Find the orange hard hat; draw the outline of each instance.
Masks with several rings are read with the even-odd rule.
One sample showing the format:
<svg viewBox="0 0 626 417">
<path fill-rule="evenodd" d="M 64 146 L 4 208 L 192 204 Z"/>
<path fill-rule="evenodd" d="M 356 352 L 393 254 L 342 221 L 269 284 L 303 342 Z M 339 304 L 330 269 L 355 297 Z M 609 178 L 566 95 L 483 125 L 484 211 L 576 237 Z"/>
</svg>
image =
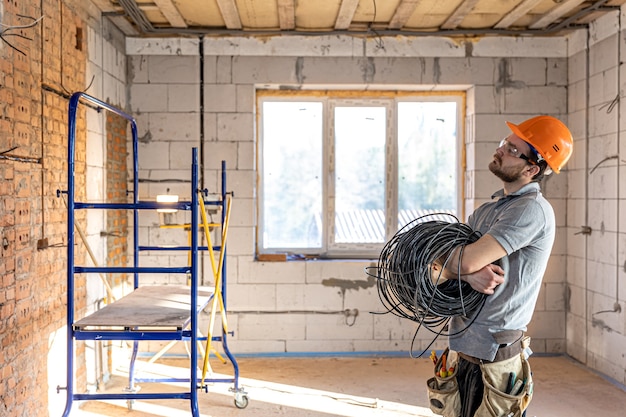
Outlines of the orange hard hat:
<svg viewBox="0 0 626 417">
<path fill-rule="evenodd" d="M 508 122 L 506 122 L 512 132 L 529 144 L 536 150 L 540 157 L 546 161 L 548 165 L 554 172 L 558 174 L 560 170 L 567 162 L 572 154 L 573 146 L 573 140 L 572 135 L 568 128 L 559 120 L 551 116 L 543 115 L 534 117 L 523 122 L 518 125 Z"/>
</svg>

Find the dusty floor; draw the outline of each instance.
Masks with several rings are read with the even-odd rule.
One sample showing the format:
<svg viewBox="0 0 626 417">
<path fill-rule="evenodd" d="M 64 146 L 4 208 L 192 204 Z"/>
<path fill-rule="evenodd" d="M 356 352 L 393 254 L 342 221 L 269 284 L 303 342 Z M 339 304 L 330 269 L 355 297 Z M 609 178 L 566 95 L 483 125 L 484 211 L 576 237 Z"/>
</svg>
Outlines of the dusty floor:
<svg viewBox="0 0 626 417">
<path fill-rule="evenodd" d="M 199 392 L 199 408 L 202 417 L 264 417 L 268 416 L 311 417 L 345 416 L 352 417 L 384 416 L 389 417 L 412 416 L 435 416 L 427 408 L 425 382 L 430 376 L 432 368 L 428 359 L 412 359 L 408 357 L 380 358 L 239 358 L 240 375 L 239 384 L 246 390 L 249 400 L 247 408 L 239 409 L 234 405 L 234 394 L 229 391 L 231 383 L 217 383 L 210 386 L 208 393 Z M 535 383 L 535 395 L 527 413 L 528 417 L 582 416 L 623 417 L 626 409 L 626 392 L 623 387 L 612 383 L 565 357 L 548 357 L 532 356 L 531 361 Z M 97 417 L 101 416 L 130 417 L 167 417 L 190 416 L 190 402 L 186 400 L 135 401 L 130 411 L 126 401 L 115 400 L 110 402 L 92 401 L 75 403 L 71 417 Z M 189 371 L 184 368 L 189 361 L 182 359 L 167 359 L 155 364 L 140 364 L 138 368 L 145 377 L 157 375 L 189 377 Z M 223 365 L 217 360 L 211 362 L 213 377 L 232 376 L 232 364 Z M 128 384 L 123 371 L 111 380 L 106 392 L 119 392 Z M 141 392 L 159 392 L 177 390 L 177 387 L 151 383 L 144 383 Z"/>
</svg>

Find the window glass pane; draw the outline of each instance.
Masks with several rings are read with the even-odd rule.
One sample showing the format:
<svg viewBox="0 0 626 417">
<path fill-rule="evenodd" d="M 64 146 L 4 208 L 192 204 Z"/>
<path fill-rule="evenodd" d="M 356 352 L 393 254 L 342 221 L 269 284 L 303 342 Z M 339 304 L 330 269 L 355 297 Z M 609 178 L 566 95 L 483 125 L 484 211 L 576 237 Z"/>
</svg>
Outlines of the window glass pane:
<svg viewBox="0 0 626 417">
<path fill-rule="evenodd" d="M 386 107 L 336 107 L 334 116 L 335 146 L 335 218 L 334 243 L 379 243 L 385 241 L 385 162 L 386 124 Z"/>
<path fill-rule="evenodd" d="M 321 223 L 322 203 L 322 163 L 323 129 L 322 102 L 263 102 L 263 153 L 262 240 L 262 248 L 320 248 L 322 244 L 322 227 Z"/>
<path fill-rule="evenodd" d="M 453 102 L 399 102 L 398 107 L 398 221 L 400 227 L 423 214 L 431 212 L 444 212 L 456 214 L 457 204 L 457 141 L 456 137 L 457 115 L 457 104 Z"/>
</svg>

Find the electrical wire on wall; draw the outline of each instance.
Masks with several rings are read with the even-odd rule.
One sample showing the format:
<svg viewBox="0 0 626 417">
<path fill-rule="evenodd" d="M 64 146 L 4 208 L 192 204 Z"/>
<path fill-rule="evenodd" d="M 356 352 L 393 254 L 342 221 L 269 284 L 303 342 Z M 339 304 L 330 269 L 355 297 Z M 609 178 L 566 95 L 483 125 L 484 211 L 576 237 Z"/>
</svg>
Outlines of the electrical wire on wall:
<svg viewBox="0 0 626 417">
<path fill-rule="evenodd" d="M 25 56 L 27 54 L 9 42 L 6 38 L 12 36 L 32 41 L 32 39 L 20 33 L 22 29 L 32 28 L 38 24 L 42 20 L 44 16 L 37 18 L 32 17 L 24 15 L 16 14 L 16 16 L 20 18 L 29 20 L 31 22 L 23 25 L 7 25 L 0 23 L 0 40 L 19 53 Z M 13 32 L 18 30 L 18 33 Z"/>
<path fill-rule="evenodd" d="M 617 83 L 618 95 L 621 88 L 621 79 L 622 51 L 621 47 L 622 43 L 621 41 L 622 27 L 622 15 L 621 8 L 618 17 L 618 39 L 617 46 L 618 60 Z M 619 303 L 620 285 L 620 281 L 619 260 L 616 266 L 616 300 L 612 310 L 617 312 L 621 312 L 621 304 Z M 621 131 L 620 127 L 621 117 L 621 100 L 619 100 L 617 104 L 617 151 L 617 155 L 620 155 Z M 620 190 L 620 161 L 618 158 L 617 165 L 617 190 Z M 620 211 L 618 208 L 616 223 L 618 226 L 618 237 L 619 235 L 619 225 L 621 224 Z M 617 248 L 618 260 L 619 258 L 619 244 Z M 626 260 L 623 265 L 626 272 Z"/>
<path fill-rule="evenodd" d="M 286 314 L 290 315 L 294 314 L 329 315 L 343 315 L 345 318 L 345 324 L 350 327 L 354 325 L 359 314 L 359 310 L 355 308 L 354 309 L 334 310 L 277 310 L 273 311 L 249 310 L 233 310 L 232 313 L 241 314 L 275 315 L 281 315 Z"/>
<path fill-rule="evenodd" d="M 621 101 L 625 96 L 621 94 L 620 88 L 621 82 L 621 73 L 620 68 L 622 64 L 621 59 L 622 54 L 621 47 L 621 42 L 618 41 L 616 54 L 618 58 L 617 61 L 617 92 L 615 98 L 611 101 L 605 103 L 598 107 L 598 111 L 602 110 L 606 108 L 606 114 L 610 114 L 615 110 L 617 115 L 616 118 L 616 144 L 617 152 L 615 155 L 607 156 L 598 162 L 587 172 L 590 177 L 600 166 L 609 161 L 616 160 L 616 189 L 620 191 L 620 164 L 625 161 L 620 159 L 621 128 L 620 127 Z M 620 266 L 618 261 L 616 265 L 615 278 L 615 300 L 612 308 L 593 312 L 592 317 L 595 321 L 597 315 L 605 313 L 621 313 L 622 308 L 619 300 L 620 290 Z M 617 13 L 618 25 L 618 40 L 622 31 L 622 17 L 621 13 Z M 619 226 L 617 232 L 619 236 L 620 214 L 620 209 L 616 213 L 617 218 L 615 224 Z M 620 254 L 619 245 L 616 245 L 616 259 L 618 259 Z M 602 222 L 602 227 L 601 232 L 604 233 L 604 222 Z M 623 268 L 626 270 L 626 261 Z"/>
<path fill-rule="evenodd" d="M 369 25 L 368 28 L 368 32 L 371 32 L 370 31 L 374 33 L 376 37 L 376 49 L 386 51 L 385 47 L 384 42 L 382 38 L 378 32 L 374 29 L 373 30 L 372 25 L 376 23 L 377 11 L 377 7 L 376 0 L 373 0 L 373 5 L 374 13 L 372 21 Z"/>
<path fill-rule="evenodd" d="M 10 160 L 12 161 L 28 163 L 33 163 L 42 164 L 42 158 L 38 157 L 19 156 L 9 153 L 19 148 L 17 145 L 7 150 L 0 151 L 0 159 Z"/>
<path fill-rule="evenodd" d="M 428 350 L 440 335 L 451 336 L 445 333 L 449 321 L 453 316 L 475 317 L 482 308 L 486 295 L 476 291 L 467 283 L 460 278 L 460 272 L 450 273 L 447 268 L 453 255 L 454 249 L 458 247 L 459 267 L 465 245 L 475 242 L 481 236 L 467 225 L 459 222 L 455 216 L 448 214 L 430 214 L 418 218 L 407 224 L 390 239 L 381 251 L 376 269 L 377 286 L 379 297 L 387 311 L 378 314 L 390 314 L 419 323 L 414 335 L 410 351 L 413 358 L 413 347 L 418 332 L 423 327 L 436 335 L 429 345 L 418 357 Z"/>
</svg>

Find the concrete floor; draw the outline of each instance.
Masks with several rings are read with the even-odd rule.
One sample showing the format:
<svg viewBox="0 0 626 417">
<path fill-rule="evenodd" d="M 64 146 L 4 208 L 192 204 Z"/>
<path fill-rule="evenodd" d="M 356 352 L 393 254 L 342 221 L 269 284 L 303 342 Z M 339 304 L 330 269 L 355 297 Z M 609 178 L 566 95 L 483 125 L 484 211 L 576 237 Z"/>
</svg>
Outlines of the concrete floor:
<svg viewBox="0 0 626 417">
<path fill-rule="evenodd" d="M 323 417 L 334 416 L 357 417 L 380 416 L 390 417 L 411 416 L 434 416 L 427 407 L 425 381 L 430 377 L 432 367 L 428 359 L 412 359 L 408 357 L 360 358 L 347 357 L 325 358 L 239 358 L 240 384 L 248 392 L 249 404 L 244 410 L 234 407 L 234 394 L 228 391 L 232 384 L 219 383 L 209 386 L 209 393 L 199 392 L 199 409 L 203 417 L 223 417 L 240 416 L 259 417 L 276 416 L 299 417 Z M 621 417 L 626 414 L 626 392 L 623 387 L 606 380 L 565 356 L 543 357 L 535 355 L 530 359 L 535 382 L 535 394 L 527 413 L 527 417 L 586 417 L 590 416 Z M 191 416 L 189 400 L 136 401 L 130 411 L 125 401 L 92 401 L 75 404 L 71 417 L 127 416 L 132 417 L 168 417 Z M 154 375 L 188 377 L 187 359 L 162 359 L 154 364 L 139 363 L 138 368 L 143 376 Z M 122 370 L 108 383 L 107 392 L 120 392 L 127 384 L 126 376 Z M 212 377 L 232 376 L 232 366 L 212 359 Z M 176 391 L 177 387 L 143 383 L 141 392 Z"/>
</svg>

